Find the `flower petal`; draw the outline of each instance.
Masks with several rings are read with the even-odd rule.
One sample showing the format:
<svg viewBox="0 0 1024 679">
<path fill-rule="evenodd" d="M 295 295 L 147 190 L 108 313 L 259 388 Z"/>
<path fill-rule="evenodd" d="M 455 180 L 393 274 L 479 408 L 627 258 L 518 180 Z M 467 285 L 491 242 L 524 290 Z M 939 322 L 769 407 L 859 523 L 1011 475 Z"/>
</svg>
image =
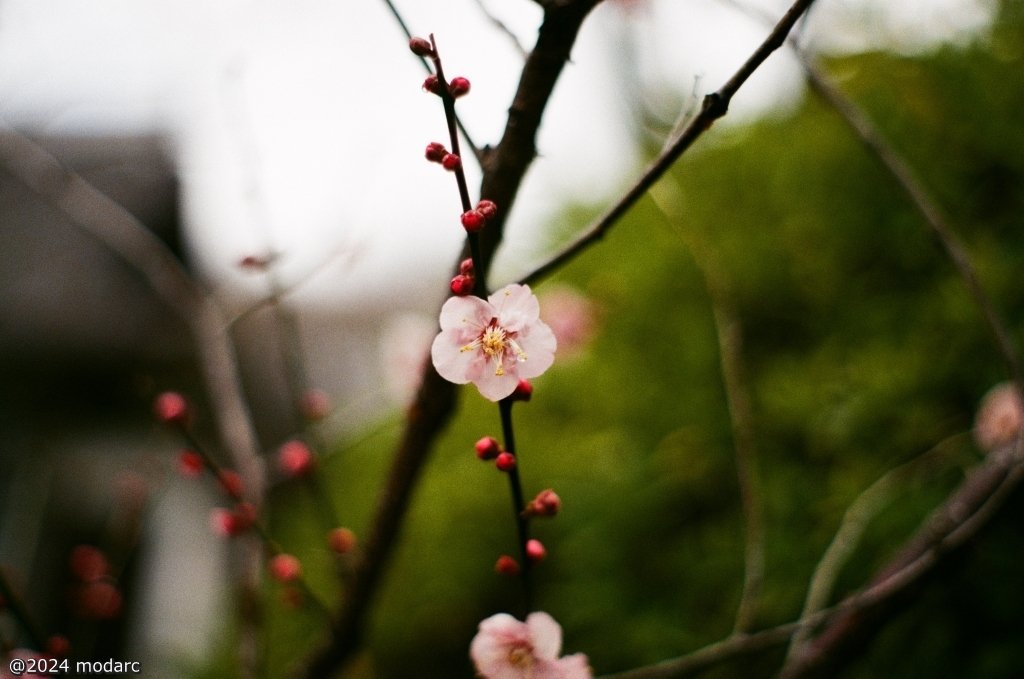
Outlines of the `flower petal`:
<svg viewBox="0 0 1024 679">
<path fill-rule="evenodd" d="M 442 307 L 439 320 L 441 329 L 446 330 L 471 326 L 485 326 L 497 312 L 493 306 L 479 297 L 472 296 L 450 297 Z"/>
<path fill-rule="evenodd" d="M 592 679 L 593 675 L 587 656 L 584 654 L 579 653 L 564 657 L 552 663 L 551 679 Z"/>
<path fill-rule="evenodd" d="M 529 648 L 530 636 L 528 625 L 507 614 L 501 613 L 490 617 L 480 623 L 478 632 L 471 642 L 470 656 L 479 674 L 487 679 L 522 679 L 522 668 L 514 666 L 510 660 L 510 652 L 516 648 Z"/>
<path fill-rule="evenodd" d="M 535 656 L 540 659 L 553 660 L 557 659 L 561 650 L 562 640 L 562 631 L 560 625 L 548 614 L 544 612 L 535 612 L 528 615 L 526 619 L 526 624 L 529 628 Z"/>
<path fill-rule="evenodd" d="M 461 351 L 463 340 L 461 329 L 453 328 L 444 330 L 435 337 L 431 347 L 431 356 L 433 364 L 438 373 L 445 379 L 456 384 L 465 384 L 473 379 L 473 363 L 479 359 L 477 352 L 467 351 Z"/>
<path fill-rule="evenodd" d="M 516 366 L 521 364 L 513 363 L 507 366 L 503 375 L 496 375 L 490 364 L 485 364 L 485 369 L 477 376 L 470 378 L 475 384 L 482 395 L 489 400 L 496 402 L 512 394 L 518 384 L 519 378 Z"/>
<path fill-rule="evenodd" d="M 525 332 L 518 337 L 517 341 L 527 357 L 527 360 L 517 363 L 517 370 L 519 377 L 526 378 L 536 377 L 544 373 L 554 362 L 554 353 L 557 347 L 557 341 L 553 332 L 547 325 L 538 320 Z"/>
<path fill-rule="evenodd" d="M 489 302 L 494 309 L 501 325 L 511 331 L 517 332 L 539 319 L 540 308 L 538 300 L 527 285 L 509 284 L 489 297 Z"/>
</svg>

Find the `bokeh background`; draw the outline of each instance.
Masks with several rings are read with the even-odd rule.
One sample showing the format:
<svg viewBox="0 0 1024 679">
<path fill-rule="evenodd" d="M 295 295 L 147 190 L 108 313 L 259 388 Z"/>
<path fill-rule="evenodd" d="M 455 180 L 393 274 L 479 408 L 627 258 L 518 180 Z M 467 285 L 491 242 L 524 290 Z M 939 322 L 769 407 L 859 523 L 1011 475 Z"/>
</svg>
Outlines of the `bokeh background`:
<svg viewBox="0 0 1024 679">
<path fill-rule="evenodd" d="M 810 576 L 852 502 L 888 471 L 907 464 L 892 491 L 880 499 L 851 557 L 837 573 L 836 597 L 862 586 L 983 456 L 971 433 L 979 401 L 1007 372 L 963 283 L 903 193 L 830 108 L 802 86 L 796 61 L 781 55 L 736 100 L 736 115 L 717 125 L 604 240 L 538 288 L 545 317 L 563 333 L 560 358 L 515 415 L 526 494 L 553 486 L 565 501 L 561 516 L 534 526 L 550 553 L 536 571 L 537 605 L 562 622 L 567 652 L 585 651 L 600 674 L 684 654 L 730 633 L 742 585 L 744 532 L 720 336 L 723 317 L 738 322 L 764 514 L 766 577 L 757 626 L 780 624 L 798 617 Z M 422 145 L 444 134 L 439 106 L 418 92 L 419 69 L 384 10 L 240 2 L 209 11 L 108 3 L 118 47 L 74 23 L 77 11 L 97 22 L 99 4 L 41 17 L 11 0 L 0 6 L 0 89 L 6 134 L 29 134 L 137 215 L 214 291 L 231 319 L 257 427 L 268 456 L 297 429 L 289 404 L 287 323 L 296 328 L 311 384 L 328 390 L 336 409 L 314 432 L 322 443 L 319 475 L 342 522 L 361 535 L 371 517 L 460 240 L 451 179 L 420 160 Z M 161 389 L 178 388 L 193 400 L 200 434 L 211 424 L 186 331 L 149 293 L 140 277 L 3 172 L 0 265 L 0 564 L 44 629 L 69 636 L 75 657 L 143 659 L 147 677 L 235 677 L 235 632 L 230 543 L 209 531 L 209 509 L 224 503 L 214 483 L 180 478 L 175 469 L 179 440 L 150 420 L 150 398 Z M 919 3 L 911 18 L 875 3 L 821 3 L 803 33 L 827 70 L 910 162 L 965 242 L 987 291 L 1019 339 L 1024 300 L 1018 281 L 1024 189 L 1024 3 Z M 516 277 L 585 227 L 655 152 L 696 93 L 714 90 L 767 30 L 759 20 L 725 4 L 695 3 L 690 23 L 678 3 L 605 3 L 591 17 L 542 137 L 542 154 L 517 207 L 492 283 Z M 469 389 L 427 468 L 370 620 L 366 646 L 346 677 L 471 677 L 467 647 L 481 618 L 518 607 L 517 587 L 492 572 L 495 557 L 515 548 L 505 477 L 473 456 L 474 440 L 501 431 L 496 409 Z M 1010 677 L 1024 665 L 1019 492 L 976 542 L 946 562 L 843 673 L 850 677 Z M 461 107 L 479 143 L 496 139 L 514 83 L 518 53 L 469 2 L 408 4 L 413 30 L 443 34 L 447 70 L 471 76 L 475 90 Z M 273 536 L 301 559 L 314 589 L 330 600 L 338 587 L 316 499 L 301 482 L 281 482 L 272 490 L 268 515 Z M 323 622 L 314 609 L 290 607 L 284 587 L 265 584 L 267 676 L 281 676 L 319 642 Z M 70 600 L 69 553 L 78 544 L 98 545 L 114 563 L 125 606 L 109 621 L 87 620 Z M 785 649 L 724 665 L 707 676 L 772 676 Z M 500 16 L 528 44 L 538 13 L 524 2 Z M 251 310 L 275 283 L 289 287 L 281 307 Z M 15 647 L 24 642 L 9 615 L 0 615 L 0 640 Z M 243 256 L 277 256 L 269 274 L 237 266 Z M 77 61 L 93 74 L 92 84 L 68 77 Z"/>
</svg>

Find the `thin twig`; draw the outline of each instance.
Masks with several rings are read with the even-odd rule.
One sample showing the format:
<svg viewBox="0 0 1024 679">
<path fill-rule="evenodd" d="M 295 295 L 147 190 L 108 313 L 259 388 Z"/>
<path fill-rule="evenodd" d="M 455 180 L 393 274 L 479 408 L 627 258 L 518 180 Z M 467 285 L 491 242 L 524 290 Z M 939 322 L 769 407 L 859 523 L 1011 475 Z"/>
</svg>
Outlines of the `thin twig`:
<svg viewBox="0 0 1024 679">
<path fill-rule="evenodd" d="M 533 283 L 545 277 L 573 259 L 590 246 L 600 240 L 621 218 L 664 174 L 687 149 L 718 119 L 724 116 L 734 95 L 767 58 L 782 45 L 795 24 L 815 0 L 797 0 L 775 26 L 766 39 L 731 78 L 716 92 L 705 96 L 700 112 L 694 117 L 675 140 L 651 163 L 633 186 L 595 222 L 586 228 L 581 235 L 549 259 L 522 278 L 522 283 Z"/>
<path fill-rule="evenodd" d="M 67 217 L 71 223 L 88 233 L 141 275 L 153 291 L 190 328 L 221 438 L 244 482 L 247 499 L 258 508 L 264 495 L 264 472 L 249 411 L 242 392 L 236 357 L 222 310 L 213 298 L 202 290 L 166 246 L 125 208 L 95 188 L 79 175 L 61 164 L 54 156 L 30 139 L 3 125 L 0 129 L 0 164 L 27 187 Z M 241 554 L 243 599 L 257 600 L 262 552 L 260 542 L 252 537 L 238 541 Z M 253 634 L 245 634 L 240 649 L 243 670 L 247 676 L 256 676 L 258 642 Z"/>
<path fill-rule="evenodd" d="M 340 611 L 329 631 L 327 643 L 312 656 L 301 675 L 313 679 L 329 676 L 348 661 L 359 645 L 367 612 L 396 546 L 398 535 L 411 500 L 412 493 L 437 438 L 455 411 L 457 390 L 454 384 L 443 380 L 428 363 L 420 388 L 411 407 L 371 524 L 362 557 L 356 562 L 351 586 L 346 591 Z M 500 210 L 484 231 L 481 245 L 486 266 L 501 240 L 502 226 L 513 205 L 524 176 L 536 153 L 536 137 L 540 122 L 558 77 L 565 64 L 583 21 L 599 0 L 571 0 L 547 8 L 535 48 L 528 58 L 523 70 L 503 137 L 485 164 L 480 196 L 495 201 Z M 486 270 L 475 273 L 485 277 Z"/>
<path fill-rule="evenodd" d="M 975 268 L 971 262 L 967 249 L 947 220 L 942 210 L 924 187 L 911 167 L 854 102 L 844 95 L 804 52 L 797 51 L 811 89 L 836 112 L 861 141 L 883 165 L 911 201 L 947 254 L 966 286 L 975 304 L 981 312 L 997 347 L 1022 398 L 1024 398 L 1024 368 L 1011 333 L 981 285 Z"/>
<path fill-rule="evenodd" d="M 877 629 L 888 605 L 892 605 L 896 597 L 918 583 L 951 552 L 972 539 L 993 517 L 1012 492 L 1024 479 L 1020 438 L 1017 442 L 1008 448 L 990 454 L 932 514 L 896 557 L 876 577 L 865 593 L 874 593 L 871 597 L 829 619 L 815 639 L 804 645 L 798 654 L 787 660 L 780 674 L 782 679 L 802 679 L 808 677 L 831 676 L 836 665 L 843 661 L 842 650 L 861 632 Z"/>
<path fill-rule="evenodd" d="M 474 142 L 468 132 L 463 122 L 456 117 L 456 124 L 465 142 L 470 149 L 476 160 L 479 165 L 483 166 L 485 159 L 485 154 Z M 391 0 L 383 0 L 407 39 L 411 40 L 413 35 L 400 12 Z M 428 73 L 431 72 L 430 62 L 425 57 L 419 56 L 419 59 Z"/>
<path fill-rule="evenodd" d="M 513 398 L 508 397 L 498 402 L 505 449 L 516 456 L 516 463 L 507 473 L 509 481 L 510 493 L 522 567 L 520 572 L 524 595 L 523 600 L 524 605 L 523 618 L 532 610 L 532 562 L 529 556 L 527 545 L 529 538 L 529 517 L 524 513 L 526 508 L 519 471 L 520 461 L 519 450 L 516 446 L 512 416 Z"/>
<path fill-rule="evenodd" d="M 754 633 L 733 635 L 683 656 L 627 671 L 606 675 L 600 679 L 678 679 L 696 674 L 713 666 L 741 656 L 759 652 L 785 644 L 796 631 L 805 627 L 815 628 L 841 616 L 854 616 L 892 598 L 917 583 L 939 563 L 944 555 L 966 543 L 989 521 L 1008 496 L 1024 477 L 1019 451 L 1003 451 L 1004 455 L 991 455 L 936 512 L 922 531 L 930 534 L 927 547 L 864 589 L 845 598 L 838 604 L 796 621 Z M 964 503 L 969 497 L 980 495 L 986 498 L 979 503 Z M 940 523 L 946 524 L 948 529 L 932 535 Z"/>
<path fill-rule="evenodd" d="M 904 464 L 889 470 L 861 493 L 847 509 L 833 538 L 817 565 L 811 578 L 800 619 L 806 619 L 818 611 L 824 609 L 832 593 L 835 582 L 843 566 L 854 551 L 869 523 L 894 497 L 908 477 L 917 471 L 921 465 L 931 462 L 943 452 L 943 446 L 950 441 L 951 437 Z M 804 626 L 793 635 L 786 658 L 796 657 L 810 633 L 810 628 Z"/>
<path fill-rule="evenodd" d="M 528 55 L 528 50 L 526 50 L 514 32 L 509 29 L 507 25 L 491 12 L 482 0 L 474 0 L 481 12 L 490 23 L 500 32 L 507 37 L 521 57 L 525 60 Z"/>
<path fill-rule="evenodd" d="M 652 200 L 690 251 L 703 276 L 710 299 L 716 330 L 723 383 L 732 431 L 734 455 L 744 526 L 744 578 L 733 630 L 737 634 L 749 631 L 754 626 L 763 587 L 765 566 L 764 523 L 759 476 L 756 469 L 757 449 L 749 385 L 745 373 L 742 324 L 734 308 L 729 287 L 709 248 L 693 235 L 679 228 L 674 201 L 659 189 L 674 190 L 675 186 L 667 182 L 651 190 Z"/>
</svg>

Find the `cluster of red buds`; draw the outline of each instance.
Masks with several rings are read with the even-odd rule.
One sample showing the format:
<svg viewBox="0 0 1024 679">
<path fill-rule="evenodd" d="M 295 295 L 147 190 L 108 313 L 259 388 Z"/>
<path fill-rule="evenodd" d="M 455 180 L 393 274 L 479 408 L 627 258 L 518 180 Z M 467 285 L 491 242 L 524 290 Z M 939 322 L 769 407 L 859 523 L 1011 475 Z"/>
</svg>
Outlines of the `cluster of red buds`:
<svg viewBox="0 0 1024 679">
<path fill-rule="evenodd" d="M 429 161 L 441 164 L 443 168 L 449 171 L 456 171 L 462 167 L 461 159 L 458 155 L 449 152 L 445 146 L 439 142 L 432 142 L 427 145 L 425 153 L 425 158 Z"/>
<path fill-rule="evenodd" d="M 119 616 L 123 606 L 123 597 L 111 570 L 109 560 L 104 552 L 92 545 L 78 545 L 70 552 L 69 567 L 73 582 L 70 592 L 72 608 L 79 617 L 95 621 L 111 620 Z"/>
<path fill-rule="evenodd" d="M 469 198 L 461 159 L 458 154 L 458 139 L 455 133 L 454 100 L 470 92 L 470 81 L 459 76 L 446 83 L 436 45 L 432 35 L 429 40 L 416 37 L 410 39 L 409 46 L 414 54 L 433 61 L 435 73 L 427 77 L 423 84 L 423 89 L 442 98 L 451 135 L 452 153 L 441 142 L 432 142 L 426 147 L 425 158 L 455 173 L 463 206 L 460 222 L 466 233 L 472 258 L 461 261 L 458 273 L 451 279 L 450 290 L 454 296 L 485 295 L 476 276 L 481 275 L 479 234 L 497 214 L 499 208 L 493 200 L 481 199 L 473 208 Z M 530 518 L 555 516 L 560 508 L 560 500 L 553 490 L 547 488 L 522 509 L 516 519 L 520 529 L 521 553 L 527 567 L 546 558 L 546 549 L 538 539 L 527 539 L 526 526 Z M 508 475 L 516 505 L 523 503 L 516 453 L 505 449 L 495 437 L 487 436 L 477 441 L 474 447 L 476 456 L 481 460 L 492 462 L 498 470 Z M 533 386 L 527 379 L 521 379 L 512 393 L 501 400 L 506 402 L 529 401 L 533 392 Z M 501 556 L 495 565 L 496 572 L 507 575 L 521 574 L 523 566 L 508 554 Z M 502 419 L 509 446 L 513 447 L 510 420 Z"/>
<path fill-rule="evenodd" d="M 485 226 L 488 220 L 494 217 L 497 213 L 497 205 L 492 201 L 483 198 L 477 205 L 475 209 L 464 212 L 461 216 L 461 223 L 467 233 L 477 233 Z"/>
<path fill-rule="evenodd" d="M 518 561 L 513 557 L 507 554 L 502 554 L 498 558 L 495 564 L 495 570 L 499 575 L 510 576 L 515 576 L 521 573 L 522 569 Z M 525 549 L 525 554 L 526 558 L 530 564 L 535 564 L 544 560 L 547 556 L 547 552 L 546 548 L 540 540 L 534 539 L 530 539 L 526 542 Z"/>
<path fill-rule="evenodd" d="M 456 276 L 452 278 L 450 285 L 450 289 L 453 294 L 457 296 L 463 296 L 473 293 L 476 283 L 474 266 L 471 258 L 466 258 L 460 263 L 459 272 Z"/>
<path fill-rule="evenodd" d="M 236 470 L 216 466 L 210 458 L 197 450 L 193 446 L 179 451 L 177 467 L 180 473 L 187 478 L 199 478 L 208 470 L 224 494 L 234 503 L 231 508 L 217 507 L 212 510 L 209 519 L 210 529 L 217 535 L 224 537 L 232 537 L 247 531 L 256 523 L 257 513 L 256 506 L 244 499 L 244 483 Z M 168 391 L 158 395 L 154 402 L 154 415 L 159 422 L 178 428 L 186 435 L 191 418 L 191 412 L 185 398 L 178 392 Z"/>
<path fill-rule="evenodd" d="M 450 96 L 454 99 L 460 98 L 469 92 L 471 85 L 469 80 L 464 77 L 454 77 L 448 84 L 447 88 Z M 424 91 L 443 97 L 443 87 L 439 79 L 436 75 L 431 74 L 425 78 L 422 87 Z"/>
</svg>

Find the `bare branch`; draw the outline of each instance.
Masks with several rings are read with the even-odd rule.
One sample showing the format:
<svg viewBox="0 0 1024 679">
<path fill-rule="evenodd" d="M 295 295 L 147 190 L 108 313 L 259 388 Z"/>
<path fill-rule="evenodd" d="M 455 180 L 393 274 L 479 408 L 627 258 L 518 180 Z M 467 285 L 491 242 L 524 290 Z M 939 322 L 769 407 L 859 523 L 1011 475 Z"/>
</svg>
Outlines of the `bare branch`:
<svg viewBox="0 0 1024 679">
<path fill-rule="evenodd" d="M 457 116 L 456 123 L 463 138 L 473 154 L 478 164 L 484 165 L 485 158 L 485 154 L 473 141 L 463 123 Z M 407 39 L 412 39 L 413 35 L 400 12 L 391 0 L 383 0 Z M 431 65 L 425 57 L 420 56 L 419 59 L 429 74 L 431 71 Z"/>
<path fill-rule="evenodd" d="M 244 482 L 247 497 L 257 508 L 263 502 L 265 478 L 249 411 L 243 395 L 234 347 L 229 336 L 227 323 L 216 301 L 196 284 L 181 264 L 160 240 L 123 207 L 98 190 L 76 173 L 65 167 L 45 149 L 14 130 L 4 126 L 0 149 L 0 164 L 27 187 L 65 215 L 71 222 L 91 235 L 142 275 L 155 294 L 184 321 L 192 333 L 209 398 L 213 404 L 221 440 Z M 259 540 L 251 536 L 240 543 L 245 565 L 243 575 L 243 606 L 256 605 L 261 551 Z M 243 664 L 251 676 L 255 674 L 256 634 L 245 634 L 243 638 Z"/>
<path fill-rule="evenodd" d="M 340 611 L 331 627 L 327 644 L 312 657 L 301 675 L 314 679 L 327 676 L 345 664 L 358 647 L 369 606 L 392 555 L 412 493 L 437 437 L 453 414 L 456 406 L 456 387 L 438 376 L 432 366 L 428 365 L 392 462 L 386 486 L 380 497 L 362 557 L 356 564 L 351 586 L 346 590 Z M 527 59 L 511 109 L 508 123 L 501 141 L 484 163 L 481 197 L 494 200 L 500 210 L 484 231 L 481 245 L 488 263 L 501 240 L 502 225 L 513 204 L 526 171 L 535 154 L 537 129 L 557 79 L 566 62 L 584 19 L 599 0 L 575 0 L 548 9 L 540 29 L 536 47 Z"/>
<path fill-rule="evenodd" d="M 622 217 L 664 174 L 687 149 L 718 119 L 726 114 L 733 96 L 769 56 L 781 46 L 796 23 L 815 0 L 796 0 L 760 46 L 732 77 L 717 91 L 705 97 L 700 111 L 689 123 L 674 142 L 670 145 L 650 164 L 636 183 L 608 210 L 578 238 L 522 279 L 523 283 L 532 283 L 545 277 L 573 259 L 588 247 L 601 239 Z"/>
<path fill-rule="evenodd" d="M 507 37 L 521 57 L 525 60 L 529 53 L 523 46 L 516 35 L 499 18 L 489 11 L 483 0 L 474 0 L 481 12 L 497 30 Z"/>
<path fill-rule="evenodd" d="M 670 191 L 675 192 L 676 187 L 669 181 L 652 188 L 651 196 L 655 204 L 673 226 L 693 257 L 703 276 L 710 300 L 715 323 L 722 377 L 732 431 L 734 456 L 744 527 L 744 579 L 733 631 L 738 634 L 749 631 L 753 626 L 757 613 L 764 581 L 764 523 L 760 484 L 756 468 L 757 448 L 750 392 L 743 356 L 743 333 L 741 321 L 735 310 L 728 284 L 710 249 L 690 231 L 685 231 L 679 223 L 678 211 L 673 208 L 673 195 L 664 195 Z"/>
<path fill-rule="evenodd" d="M 805 600 L 801 618 L 806 619 L 825 607 L 832 595 L 834 585 L 840 571 L 857 546 L 869 522 L 886 507 L 904 486 L 909 477 L 917 473 L 920 467 L 926 466 L 930 469 L 938 466 L 946 440 L 921 455 L 900 466 L 889 470 L 858 496 L 845 512 L 839 527 L 814 570 Z M 806 627 L 798 631 L 791 641 L 787 658 L 797 656 L 811 631 Z"/>
<path fill-rule="evenodd" d="M 938 507 L 896 558 L 878 574 L 864 594 L 873 593 L 859 604 L 830 619 L 816 638 L 801 648 L 800 652 L 788 660 L 779 676 L 786 679 L 833 676 L 837 666 L 855 648 L 862 637 L 872 634 L 897 602 L 897 598 L 922 581 L 924 577 L 950 553 L 974 537 L 994 516 L 1010 494 L 1024 479 L 1020 439 L 1012 447 L 992 454 Z"/>
<path fill-rule="evenodd" d="M 978 467 L 934 514 L 919 533 L 920 541 L 916 548 L 905 553 L 896 566 L 880 575 L 870 586 L 845 598 L 837 605 L 789 623 L 751 634 L 736 634 L 686 655 L 644 667 L 603 676 L 602 679 L 677 679 L 694 675 L 708 668 L 735 658 L 756 653 L 782 645 L 801 628 L 816 628 L 822 625 L 851 624 L 855 619 L 860 624 L 869 624 L 876 619 L 866 615 L 921 581 L 950 552 L 964 545 L 991 519 L 1005 500 L 1024 478 L 1024 468 L 1019 448 L 990 455 L 987 461 Z M 790 668 L 786 677 L 810 677 L 809 667 Z M 835 676 L 825 671 L 819 676 Z"/>
<path fill-rule="evenodd" d="M 1020 395 L 1024 397 L 1024 366 L 1009 330 L 981 285 L 975 268 L 972 264 L 966 248 L 935 201 L 926 190 L 911 167 L 878 130 L 858 106 L 842 93 L 805 53 L 797 51 L 812 90 L 835 110 L 861 141 L 883 165 L 909 198 L 949 257 L 965 284 L 975 304 L 981 312 Z"/>
</svg>

